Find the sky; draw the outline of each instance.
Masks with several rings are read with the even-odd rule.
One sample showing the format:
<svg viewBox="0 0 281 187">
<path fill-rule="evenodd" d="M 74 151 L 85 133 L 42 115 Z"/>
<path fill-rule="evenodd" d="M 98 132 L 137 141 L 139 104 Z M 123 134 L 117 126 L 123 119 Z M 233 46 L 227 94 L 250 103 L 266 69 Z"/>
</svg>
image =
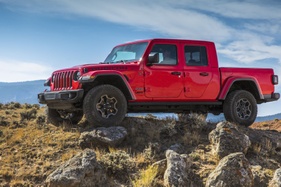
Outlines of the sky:
<svg viewBox="0 0 281 187">
<path fill-rule="evenodd" d="M 54 70 L 73 66 L 79 64 L 102 62 L 114 46 L 118 44 L 139 39 L 156 38 L 178 38 L 183 39 L 206 40 L 215 42 L 218 51 L 219 63 L 221 67 L 260 67 L 273 68 L 281 83 L 281 0 L 211 0 L 152 0 L 78 0 L 0 0 L 0 67 L 1 71 L 0 82 L 16 82 L 43 79 L 47 79 Z M 281 101 L 263 104 L 259 108 L 259 116 L 281 113 Z M 277 92 L 281 92 L 281 84 L 275 87 Z"/>
</svg>

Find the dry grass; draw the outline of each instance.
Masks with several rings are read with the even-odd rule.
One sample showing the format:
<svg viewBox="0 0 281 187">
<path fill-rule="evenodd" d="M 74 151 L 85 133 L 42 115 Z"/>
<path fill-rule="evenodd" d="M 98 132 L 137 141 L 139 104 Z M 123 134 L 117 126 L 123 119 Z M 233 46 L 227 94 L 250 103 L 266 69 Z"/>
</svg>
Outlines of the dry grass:
<svg viewBox="0 0 281 187">
<path fill-rule="evenodd" d="M 43 183 L 46 177 L 57 167 L 64 161 L 69 159 L 79 151 L 79 148 L 77 144 L 79 136 L 79 132 L 66 132 L 59 128 L 49 125 L 44 124 L 43 126 L 36 123 L 37 116 L 44 115 L 44 109 L 38 109 L 37 105 L 21 105 L 13 103 L 9 105 L 2 105 L 0 111 L 0 115 L 4 121 L 8 121 L 9 125 L 0 125 L 0 164 L 1 168 L 0 173 L 0 186 L 7 184 L 14 186 L 20 185 L 25 186 L 34 186 Z"/>
<path fill-rule="evenodd" d="M 135 187 L 149 187 L 154 186 L 153 184 L 156 177 L 158 173 L 158 167 L 156 166 L 149 166 L 145 169 L 140 171 L 139 176 L 137 179 L 131 181 L 132 185 Z"/>
<path fill-rule="evenodd" d="M 252 125 L 251 124 L 251 128 L 264 130 L 274 130 L 280 132 L 281 132 L 281 119 L 274 119 L 274 120 L 263 122 L 257 122 Z"/>
</svg>

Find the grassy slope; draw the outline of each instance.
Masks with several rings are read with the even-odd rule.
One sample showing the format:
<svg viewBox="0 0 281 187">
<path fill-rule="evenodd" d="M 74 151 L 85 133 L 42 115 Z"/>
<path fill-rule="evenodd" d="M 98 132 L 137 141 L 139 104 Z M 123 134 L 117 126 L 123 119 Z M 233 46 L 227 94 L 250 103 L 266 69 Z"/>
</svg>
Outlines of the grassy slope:
<svg viewBox="0 0 281 187">
<path fill-rule="evenodd" d="M 132 184 L 138 186 L 163 186 L 163 171 L 159 174 L 151 165 L 155 162 L 165 158 L 164 151 L 171 145 L 178 143 L 182 144 L 185 151 L 191 164 L 188 166 L 190 170 L 189 174 L 196 184 L 201 184 L 203 185 L 211 171 L 215 168 L 219 160 L 212 155 L 210 145 L 208 139 L 208 134 L 215 125 L 211 124 L 206 126 L 198 121 L 194 121 L 187 125 L 178 124 L 174 119 L 157 120 L 150 116 L 145 119 L 134 120 L 136 118 L 129 118 L 125 119 L 123 124 L 128 130 L 129 134 L 125 142 L 119 148 L 101 147 L 93 147 L 97 155 L 97 159 L 106 167 L 108 173 L 121 184 L 127 185 Z M 77 143 L 81 132 L 87 129 L 87 123 L 83 122 L 77 126 L 66 124 L 61 127 L 56 127 L 45 122 L 44 108 L 40 108 L 36 105 L 11 103 L 4 105 L 0 104 L 0 186 L 8 185 L 11 186 L 32 186 L 43 185 L 47 176 L 65 161 L 66 161 L 82 150 Z M 261 167 L 253 167 L 253 170 L 259 173 L 263 179 L 267 181 L 272 177 L 275 167 L 266 164 Z M 275 128 L 280 131 L 280 120 L 272 120 L 274 121 L 254 124 L 252 128 L 266 129 Z M 257 159 L 268 159 L 259 157 L 258 152 L 250 154 L 250 162 L 255 163 Z"/>
<path fill-rule="evenodd" d="M 16 108 L 10 104 L 7 108 L 0 110 L 0 164 L 1 168 L 0 173 L 0 186 L 8 183 L 12 186 L 17 184 L 20 185 L 35 185 L 42 184 L 47 176 L 63 162 L 67 160 L 80 151 L 77 142 L 79 136 L 79 132 L 75 130 L 70 132 L 64 131 L 60 128 L 57 128 L 51 125 L 46 126 L 40 123 L 38 119 L 42 120 L 39 116 L 43 117 L 44 109 L 40 109 L 35 105 L 23 105 L 18 108 Z M 32 113 L 27 113 L 31 111 L 37 111 Z M 31 119 L 27 119 L 29 115 Z"/>
</svg>

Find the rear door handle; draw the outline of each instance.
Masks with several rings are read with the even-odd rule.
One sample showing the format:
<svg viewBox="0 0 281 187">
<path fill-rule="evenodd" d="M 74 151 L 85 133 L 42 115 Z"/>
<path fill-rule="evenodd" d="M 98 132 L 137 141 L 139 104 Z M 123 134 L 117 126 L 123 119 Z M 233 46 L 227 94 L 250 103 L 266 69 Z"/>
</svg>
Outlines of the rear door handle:
<svg viewBox="0 0 281 187">
<path fill-rule="evenodd" d="M 207 72 L 202 72 L 201 71 L 200 76 L 208 76 L 210 74 Z"/>
<path fill-rule="evenodd" d="M 181 75 L 181 72 L 171 72 L 172 75 Z"/>
</svg>

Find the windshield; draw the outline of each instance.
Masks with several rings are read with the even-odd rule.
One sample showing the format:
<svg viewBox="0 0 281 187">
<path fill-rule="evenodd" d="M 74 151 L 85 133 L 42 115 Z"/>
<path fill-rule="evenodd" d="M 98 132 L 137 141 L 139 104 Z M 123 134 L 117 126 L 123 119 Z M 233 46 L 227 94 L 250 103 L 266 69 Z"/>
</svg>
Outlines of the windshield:
<svg viewBox="0 0 281 187">
<path fill-rule="evenodd" d="M 125 62 L 140 60 L 141 56 L 142 57 L 145 50 L 148 44 L 147 42 L 141 42 L 143 43 L 130 44 L 119 46 L 114 48 L 111 52 L 107 57 L 104 62 L 105 63 L 127 63 Z"/>
</svg>

